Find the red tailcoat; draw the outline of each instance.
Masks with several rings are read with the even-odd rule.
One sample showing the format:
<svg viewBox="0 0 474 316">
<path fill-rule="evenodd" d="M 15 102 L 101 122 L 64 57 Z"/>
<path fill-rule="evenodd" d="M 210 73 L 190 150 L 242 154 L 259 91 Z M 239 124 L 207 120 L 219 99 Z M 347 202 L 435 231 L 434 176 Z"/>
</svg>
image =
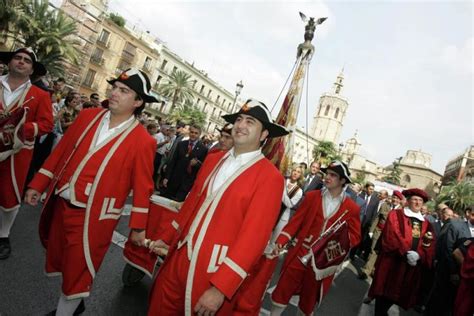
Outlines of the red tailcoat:
<svg viewBox="0 0 474 316">
<path fill-rule="evenodd" d="M 369 290 L 369 297 L 383 297 L 406 309 L 410 308 L 416 305 L 420 287 L 422 269 L 431 267 L 435 250 L 435 242 L 433 240 L 428 247 L 423 246 L 423 236 L 431 229 L 431 225 L 426 220 L 422 222 L 421 234 L 416 252 L 421 256 L 415 267 L 408 264 L 406 254 L 412 247 L 412 228 L 410 218 L 404 214 L 404 209 L 397 209 L 388 213 L 387 218 L 381 238 L 382 240 L 380 250 L 375 267 L 375 273 L 373 281 Z"/>
<path fill-rule="evenodd" d="M 7 211 L 15 209 L 20 205 L 22 199 L 24 186 L 32 157 L 34 145 L 36 137 L 49 133 L 53 127 L 53 119 L 51 102 L 49 94 L 36 86 L 30 86 L 24 98 L 20 97 L 14 104 L 10 105 L 8 111 L 13 111 L 21 106 L 28 109 L 24 126 L 24 135 L 26 141 L 22 149 L 9 157 L 6 160 L 0 161 L 0 207 Z M 5 110 L 3 101 L 0 100 L 0 111 Z M 0 98 L 3 98 L 3 93 Z"/>
<path fill-rule="evenodd" d="M 296 246 L 290 249 L 285 259 L 281 272 L 280 280 L 273 294 L 272 299 L 279 304 L 285 305 L 288 302 L 278 302 L 275 298 L 279 296 L 278 293 L 279 288 L 283 289 L 287 287 L 285 274 L 290 273 L 295 269 L 301 269 L 302 265 L 298 257 L 302 257 L 308 253 L 310 245 L 327 229 L 336 221 L 337 221 L 346 210 L 349 211 L 339 220 L 347 222 L 349 230 L 349 238 L 351 248 L 360 243 L 360 226 L 359 207 L 353 200 L 346 196 L 337 211 L 328 218 L 324 218 L 324 214 L 322 204 L 322 194 L 321 190 L 314 190 L 306 193 L 302 203 L 288 223 L 283 229 L 275 243 L 282 245 L 286 244 L 293 238 L 296 242 Z M 332 281 L 333 275 L 327 277 L 317 282 L 313 273 L 305 274 L 314 281 L 311 290 L 319 293 L 317 300 L 321 300 Z M 315 297 L 310 293 L 300 293 L 300 302 L 304 296 Z M 311 264 L 307 264 L 306 270 L 312 270 Z M 311 312 L 314 307 L 315 301 L 307 304 L 312 305 Z M 323 291 L 319 288 L 325 283 Z"/>
<path fill-rule="evenodd" d="M 467 249 L 467 252 L 464 258 L 460 273 L 461 279 L 457 294 L 456 300 L 454 306 L 454 315 L 457 316 L 474 315 L 474 242 L 471 242 Z"/>
<path fill-rule="evenodd" d="M 132 209 L 129 224 L 131 228 L 142 229 L 146 228 L 150 197 L 153 191 L 152 171 L 156 142 L 139 123 L 136 119 L 118 130 L 98 146 L 94 146 L 99 130 L 99 124 L 107 109 L 88 109 L 81 112 L 29 185 L 29 187 L 41 192 L 49 190 L 42 212 L 40 222 L 40 237 L 43 244 L 47 248 L 50 225 L 54 210 L 51 206 L 58 189 L 67 185 L 71 194 L 71 203 L 83 208 L 78 212 L 85 212 L 85 221 L 83 225 L 83 242 L 84 254 L 89 272 L 93 278 L 110 244 L 112 235 L 120 217 L 128 196 L 133 193 Z M 48 248 L 48 252 L 56 250 Z"/>
<path fill-rule="evenodd" d="M 166 315 L 170 312 L 165 309 L 167 299 L 183 302 L 183 306 L 178 306 L 173 313 L 191 315 L 194 307 L 201 296 L 212 284 L 225 295 L 226 299 L 218 314 L 228 315 L 232 309 L 240 287 L 264 251 L 279 213 L 284 183 L 283 177 L 271 163 L 261 155 L 244 165 L 219 188 L 213 193 L 208 192 L 208 182 L 212 180 L 216 170 L 229 153 L 219 152 L 206 157 L 191 191 L 180 210 L 177 221 L 172 225 L 177 229 L 164 235 L 164 241 L 171 245 L 170 251 L 156 278 L 150 299 L 149 315 Z M 176 258 L 187 261 L 184 267 L 175 273 L 180 277 L 184 276 L 187 281 L 178 288 L 168 289 L 163 286 L 162 279 L 167 279 L 172 270 L 176 270 Z M 167 293 L 165 298 L 158 293 Z M 171 292 L 176 293 L 176 297 L 172 297 Z"/>
</svg>

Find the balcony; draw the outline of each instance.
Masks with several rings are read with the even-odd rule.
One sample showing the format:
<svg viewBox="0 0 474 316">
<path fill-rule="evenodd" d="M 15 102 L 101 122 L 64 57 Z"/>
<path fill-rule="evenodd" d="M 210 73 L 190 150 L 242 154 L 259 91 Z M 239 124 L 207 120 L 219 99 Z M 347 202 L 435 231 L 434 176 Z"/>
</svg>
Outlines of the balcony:
<svg viewBox="0 0 474 316">
<path fill-rule="evenodd" d="M 131 64 L 133 63 L 135 57 L 134 53 L 128 52 L 130 51 L 123 50 L 122 52 L 121 59 Z"/>
<path fill-rule="evenodd" d="M 98 38 L 96 43 L 101 46 L 106 48 L 110 48 L 110 41 L 106 38 Z"/>
<path fill-rule="evenodd" d="M 96 65 L 101 66 L 104 64 L 104 58 L 97 56 L 93 56 L 95 55 L 91 56 L 90 61 L 92 63 Z"/>
</svg>

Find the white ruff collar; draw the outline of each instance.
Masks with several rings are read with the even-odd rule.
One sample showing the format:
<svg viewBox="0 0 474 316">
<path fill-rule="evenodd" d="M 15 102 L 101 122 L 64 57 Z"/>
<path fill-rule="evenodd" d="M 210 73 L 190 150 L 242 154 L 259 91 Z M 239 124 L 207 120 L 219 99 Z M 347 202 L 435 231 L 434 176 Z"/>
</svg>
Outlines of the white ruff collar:
<svg viewBox="0 0 474 316">
<path fill-rule="evenodd" d="M 421 221 L 423 221 L 425 220 L 421 213 L 422 212 L 415 213 L 417 212 L 413 212 L 410 208 L 406 207 L 404 209 L 404 214 L 409 217 L 413 217 Z"/>
</svg>

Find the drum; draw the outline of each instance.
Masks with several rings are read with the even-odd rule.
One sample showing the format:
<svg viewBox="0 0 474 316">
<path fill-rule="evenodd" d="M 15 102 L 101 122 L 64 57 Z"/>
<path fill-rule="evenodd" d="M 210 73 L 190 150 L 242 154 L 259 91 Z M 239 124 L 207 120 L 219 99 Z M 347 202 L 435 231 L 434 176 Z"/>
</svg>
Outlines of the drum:
<svg viewBox="0 0 474 316">
<path fill-rule="evenodd" d="M 124 246 L 124 258 L 130 266 L 125 268 L 123 276 L 124 285 L 130 285 L 139 281 L 143 276 L 145 274 L 152 278 L 155 272 L 158 263 L 161 259 L 155 254 L 150 252 L 148 248 L 134 245 L 129 239 Z M 174 229 L 171 225 L 172 221 L 176 219 L 182 203 L 177 202 L 157 195 L 152 195 L 150 199 L 151 202 L 149 212 L 146 233 L 146 239 L 155 240 L 161 239 L 162 233 L 168 229 Z M 143 272 L 140 273 L 130 268 L 132 267 Z"/>
</svg>

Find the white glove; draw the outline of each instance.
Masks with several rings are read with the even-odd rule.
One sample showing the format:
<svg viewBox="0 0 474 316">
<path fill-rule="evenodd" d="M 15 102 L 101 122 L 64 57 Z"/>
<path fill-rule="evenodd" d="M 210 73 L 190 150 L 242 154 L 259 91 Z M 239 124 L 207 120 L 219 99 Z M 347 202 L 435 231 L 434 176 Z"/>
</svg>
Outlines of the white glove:
<svg viewBox="0 0 474 316">
<path fill-rule="evenodd" d="M 369 232 L 368 234 L 371 239 L 373 236 L 373 232 Z"/>
<path fill-rule="evenodd" d="M 407 252 L 407 262 L 412 266 L 416 266 L 417 261 L 420 259 L 420 255 L 415 251 L 410 250 L 410 251 Z"/>
</svg>

